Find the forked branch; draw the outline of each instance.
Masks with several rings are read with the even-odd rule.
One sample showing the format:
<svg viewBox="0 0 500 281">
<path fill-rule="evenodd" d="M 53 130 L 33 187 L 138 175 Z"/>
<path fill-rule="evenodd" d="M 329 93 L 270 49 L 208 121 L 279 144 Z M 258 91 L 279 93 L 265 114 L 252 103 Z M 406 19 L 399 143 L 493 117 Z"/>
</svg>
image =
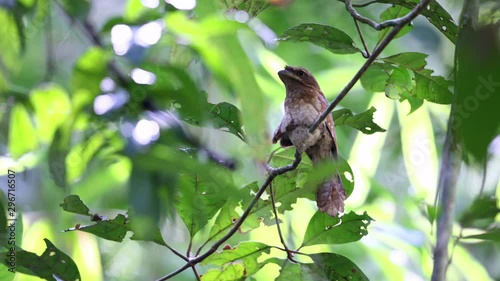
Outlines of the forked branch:
<svg viewBox="0 0 500 281">
<path fill-rule="evenodd" d="M 413 9 L 406 15 L 400 18 L 395 19 L 383 22 L 379 24 L 358 14 L 351 4 L 350 0 L 345 0 L 347 10 L 350 12 L 353 18 L 362 22 L 368 24 L 378 30 L 392 26 L 394 27 L 373 51 L 372 53 L 363 65 L 329 106 L 318 118 L 312 125 L 308 131 L 312 132 L 317 128 L 348 93 L 375 60 L 387 46 L 395 37 L 404 26 L 408 24 L 426 8 L 430 1 L 431 0 L 423 0 Z"/>
</svg>

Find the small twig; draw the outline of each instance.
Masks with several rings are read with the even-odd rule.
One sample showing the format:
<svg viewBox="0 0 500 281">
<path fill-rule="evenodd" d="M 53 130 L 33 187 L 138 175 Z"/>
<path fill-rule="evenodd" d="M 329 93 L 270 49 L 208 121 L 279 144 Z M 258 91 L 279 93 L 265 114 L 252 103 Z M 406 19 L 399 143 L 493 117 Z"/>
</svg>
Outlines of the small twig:
<svg viewBox="0 0 500 281">
<path fill-rule="evenodd" d="M 186 252 L 186 256 L 189 257 L 192 255 L 190 253 L 192 248 L 193 237 L 191 234 L 190 237 L 188 247 Z"/>
<path fill-rule="evenodd" d="M 287 258 L 292 262 L 297 263 L 297 262 L 293 257 L 293 253 L 287 246 L 283 237 L 279 223 L 278 213 L 277 212 L 275 204 L 273 187 L 271 182 L 269 186 L 270 190 L 270 195 L 271 199 L 272 207 L 274 213 L 277 229 L 279 236 L 281 242 L 287 254 Z"/>
<path fill-rule="evenodd" d="M 364 48 L 364 52 L 362 52 L 363 57 L 365 58 L 369 58 L 370 56 L 370 54 L 364 39 L 362 32 L 356 19 L 353 18 L 357 31 L 360 37 L 360 39 Z"/>
<path fill-rule="evenodd" d="M 166 247 L 176 255 L 182 259 L 187 262 L 189 261 L 188 257 L 185 256 L 181 253 L 175 249 L 168 245 L 165 245 Z"/>
<path fill-rule="evenodd" d="M 194 265 L 191 267 L 195 276 L 197 281 L 201 281 L 200 275 L 199 274 L 196 269 L 195 265 Z"/>
<path fill-rule="evenodd" d="M 422 0 L 416 7 L 403 17 L 397 19 L 391 20 L 396 23 L 393 28 L 388 34 L 373 51 L 371 55 L 365 62 L 363 65 L 329 106 L 318 118 L 312 125 L 308 131 L 313 132 L 325 119 L 330 113 L 347 94 L 352 88 L 364 73 L 375 60 L 387 46 L 395 37 L 403 27 L 414 19 L 428 4 L 431 0 Z M 346 6 L 350 6 L 354 12 L 356 12 L 350 4 L 350 0 L 346 0 Z M 362 20 L 359 21 L 363 22 Z"/>
<path fill-rule="evenodd" d="M 375 0 L 374 1 L 370 1 L 363 3 L 356 4 L 352 4 L 353 7 L 358 8 L 366 7 L 372 4 L 379 3 L 379 1 Z M 345 3 L 345 0 L 337 0 L 340 2 Z"/>
<path fill-rule="evenodd" d="M 457 236 L 452 246 L 452 248 L 448 262 L 446 266 L 446 269 L 448 269 L 452 262 L 455 249 L 458 243 L 462 237 L 463 231 L 463 227 L 461 227 L 460 230 L 458 237 Z"/>
<path fill-rule="evenodd" d="M 257 192 L 253 199 L 249 205 L 241 216 L 228 233 L 214 243 L 210 249 L 203 254 L 191 259 L 183 266 L 179 268 L 173 272 L 157 280 L 158 281 L 168 280 L 173 277 L 182 272 L 188 268 L 199 263 L 217 251 L 218 247 L 219 247 L 237 232 L 240 227 L 248 216 L 253 208 L 274 178 L 277 176 L 292 170 L 296 169 L 301 161 L 301 155 L 297 150 L 295 154 L 295 159 L 293 163 L 283 167 L 277 168 L 273 168 L 269 169 L 269 175 L 263 184 Z"/>
</svg>

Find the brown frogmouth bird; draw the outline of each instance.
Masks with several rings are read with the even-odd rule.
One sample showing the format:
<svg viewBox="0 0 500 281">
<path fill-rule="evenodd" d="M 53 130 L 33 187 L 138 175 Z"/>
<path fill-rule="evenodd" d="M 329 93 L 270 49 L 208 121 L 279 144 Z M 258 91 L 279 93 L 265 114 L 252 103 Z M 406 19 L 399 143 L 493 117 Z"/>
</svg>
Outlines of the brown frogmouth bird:
<svg viewBox="0 0 500 281">
<path fill-rule="evenodd" d="M 338 156 L 336 135 L 334 128 L 334 124 L 331 114 L 322 122 L 313 133 L 309 133 L 309 128 L 322 112 L 328 107 L 328 103 L 317 82 L 310 72 L 303 68 L 298 67 L 286 66 L 284 70 L 279 71 L 278 74 L 286 89 L 286 96 L 284 104 L 285 114 L 272 139 L 273 143 L 280 141 L 281 146 L 285 147 L 294 145 L 299 153 L 305 152 L 312 161 L 314 166 L 324 161 L 336 161 Z M 330 178 L 322 183 L 317 189 L 316 198 L 317 205 L 320 211 L 327 212 L 330 216 L 335 217 L 340 212 L 344 212 L 344 201 L 346 197 L 345 190 L 340 177 L 337 173 Z"/>
</svg>

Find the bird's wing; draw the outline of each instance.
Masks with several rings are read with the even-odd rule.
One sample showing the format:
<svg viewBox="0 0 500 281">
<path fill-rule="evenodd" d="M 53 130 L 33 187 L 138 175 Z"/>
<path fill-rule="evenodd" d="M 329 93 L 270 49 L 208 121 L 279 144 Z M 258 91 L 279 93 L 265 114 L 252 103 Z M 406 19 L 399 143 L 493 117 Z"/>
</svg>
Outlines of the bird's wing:
<svg viewBox="0 0 500 281">
<path fill-rule="evenodd" d="M 272 143 L 276 143 L 279 139 L 280 141 L 280 145 L 284 147 L 292 146 L 293 145 L 286 133 L 287 129 L 291 122 L 291 117 L 287 114 L 285 112 L 285 115 L 282 120 L 280 124 L 276 129 L 273 136 L 272 141 Z"/>
<path fill-rule="evenodd" d="M 325 120 L 325 124 L 324 122 L 326 128 L 333 140 L 332 155 L 333 153 L 334 158 L 337 158 L 337 144 L 336 135 L 334 127 L 334 122 L 331 114 L 329 114 Z M 327 109 L 328 105 L 328 103 L 323 93 L 320 91 L 317 97 L 319 99 L 321 106 L 321 112 L 322 112 Z"/>
</svg>

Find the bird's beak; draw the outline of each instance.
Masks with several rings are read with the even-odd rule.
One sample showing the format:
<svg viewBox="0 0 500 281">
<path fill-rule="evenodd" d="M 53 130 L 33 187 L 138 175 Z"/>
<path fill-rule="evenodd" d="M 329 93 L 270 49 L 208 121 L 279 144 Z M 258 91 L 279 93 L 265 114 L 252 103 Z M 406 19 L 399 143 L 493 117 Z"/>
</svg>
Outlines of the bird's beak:
<svg viewBox="0 0 500 281">
<path fill-rule="evenodd" d="M 278 75 L 283 82 L 285 82 L 285 80 L 292 79 L 296 80 L 301 81 L 301 79 L 291 71 L 286 69 L 284 69 L 279 71 L 278 74 Z"/>
</svg>

